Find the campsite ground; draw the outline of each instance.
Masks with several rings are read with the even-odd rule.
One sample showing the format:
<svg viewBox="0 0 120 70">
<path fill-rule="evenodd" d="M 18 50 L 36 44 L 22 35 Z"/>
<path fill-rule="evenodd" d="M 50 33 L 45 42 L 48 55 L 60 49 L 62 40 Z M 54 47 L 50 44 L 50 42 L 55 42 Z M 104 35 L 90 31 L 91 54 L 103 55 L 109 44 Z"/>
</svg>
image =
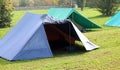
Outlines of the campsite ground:
<svg viewBox="0 0 120 70">
<path fill-rule="evenodd" d="M 88 52 L 84 51 L 70 52 L 64 52 L 56 54 L 53 58 L 35 59 L 35 60 L 17 61 L 12 61 L 12 62 L 5 60 L 1 58 L 0 59 L 0 70 L 120 70 L 120 52 L 119 54 L 120 48 L 120 28 L 110 27 L 105 26 L 104 24 L 110 17 L 103 16 L 102 17 L 100 13 L 95 10 L 97 9 L 91 9 L 87 8 L 84 11 L 80 11 L 83 15 L 87 17 L 95 23 L 102 27 L 102 29 L 93 29 L 90 31 L 86 33 L 84 33 L 92 42 L 100 46 L 99 49 L 98 49 L 91 51 Z M 0 38 L 1 38 L 14 26 L 23 15 L 26 11 L 13 11 L 14 15 L 12 23 L 12 26 L 9 28 L 0 28 Z M 29 12 L 40 13 L 45 13 L 48 11 L 46 10 L 33 10 Z"/>
</svg>

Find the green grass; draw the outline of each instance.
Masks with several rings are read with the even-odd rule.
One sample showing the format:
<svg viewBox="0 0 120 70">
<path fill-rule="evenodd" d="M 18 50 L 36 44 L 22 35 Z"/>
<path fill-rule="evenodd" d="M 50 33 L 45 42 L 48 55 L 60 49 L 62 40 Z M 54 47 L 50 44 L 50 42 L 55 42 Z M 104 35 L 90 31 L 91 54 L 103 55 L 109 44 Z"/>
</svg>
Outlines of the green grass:
<svg viewBox="0 0 120 70">
<path fill-rule="evenodd" d="M 92 31 L 85 33 L 84 34 L 94 43 L 100 46 L 99 49 L 98 49 L 91 51 L 87 52 L 85 51 L 69 52 L 61 53 L 57 55 L 56 55 L 52 58 L 37 59 L 33 60 L 21 61 L 12 61 L 12 62 L 5 60 L 1 58 L 0 59 L 0 70 L 120 70 L 120 52 L 119 54 L 120 48 L 120 28 L 110 27 L 105 26 L 104 24 L 110 17 L 101 16 L 101 14 L 100 13 L 95 10 L 97 9 L 90 9 L 88 8 L 83 11 L 80 11 L 81 13 L 90 19 L 90 20 L 99 25 L 103 28 L 101 29 L 93 29 Z M 10 28 L 4 28 L 0 29 L 0 37 L 2 38 L 9 30 L 10 29 L 14 26 L 23 15 L 26 11 L 14 11 L 16 12 L 12 12 L 15 14 L 13 18 L 14 20 L 12 22 L 12 27 Z M 33 10 L 29 12 L 41 13 L 45 13 L 48 11 L 46 10 Z"/>
</svg>

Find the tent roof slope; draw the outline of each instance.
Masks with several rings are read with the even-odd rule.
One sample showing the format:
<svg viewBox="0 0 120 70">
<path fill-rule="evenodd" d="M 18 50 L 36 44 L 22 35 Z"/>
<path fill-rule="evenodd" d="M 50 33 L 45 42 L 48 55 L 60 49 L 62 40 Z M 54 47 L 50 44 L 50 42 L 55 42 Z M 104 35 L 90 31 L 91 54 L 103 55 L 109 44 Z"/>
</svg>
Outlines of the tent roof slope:
<svg viewBox="0 0 120 70">
<path fill-rule="evenodd" d="M 105 23 L 106 26 L 109 26 L 120 27 L 120 20 L 119 15 L 120 17 L 120 11 L 118 11 L 114 16 Z"/>
<path fill-rule="evenodd" d="M 78 23 L 80 25 L 84 28 L 101 28 L 101 27 L 92 22 L 88 19 L 82 15 L 77 11 L 73 8 L 51 8 L 48 12 L 49 15 L 59 20 L 69 19 L 69 18 L 74 22 Z"/>
<path fill-rule="evenodd" d="M 68 18 L 72 13 L 74 11 L 73 8 L 51 8 L 48 12 L 49 15 L 59 20 L 63 20 Z"/>
</svg>

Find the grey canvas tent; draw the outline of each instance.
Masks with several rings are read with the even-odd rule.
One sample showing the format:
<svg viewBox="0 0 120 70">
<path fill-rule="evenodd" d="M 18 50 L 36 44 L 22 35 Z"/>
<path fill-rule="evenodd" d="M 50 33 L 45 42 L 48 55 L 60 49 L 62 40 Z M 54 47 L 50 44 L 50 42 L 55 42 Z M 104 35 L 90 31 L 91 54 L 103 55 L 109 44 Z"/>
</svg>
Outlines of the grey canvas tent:
<svg viewBox="0 0 120 70">
<path fill-rule="evenodd" d="M 56 20 L 51 17 L 47 15 L 35 14 L 30 13 L 26 13 L 23 17 L 13 29 L 9 32 L 1 39 L 0 44 L 0 57 L 1 57 L 8 60 L 24 60 L 40 58 L 50 57 L 54 57 L 53 56 L 51 49 L 50 41 L 64 40 L 65 41 L 72 45 L 72 43 L 73 45 L 75 40 L 78 40 L 82 42 L 86 50 L 92 50 L 97 48 L 99 47 L 89 41 L 78 29 L 72 22 L 68 20 L 64 20 L 62 21 Z"/>
</svg>

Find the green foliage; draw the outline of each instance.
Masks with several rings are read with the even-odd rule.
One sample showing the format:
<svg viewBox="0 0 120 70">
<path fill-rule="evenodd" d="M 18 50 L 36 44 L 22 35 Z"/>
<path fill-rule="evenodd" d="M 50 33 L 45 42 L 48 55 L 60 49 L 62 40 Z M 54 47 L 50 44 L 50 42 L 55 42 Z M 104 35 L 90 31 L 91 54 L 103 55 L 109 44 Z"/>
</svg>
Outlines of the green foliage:
<svg viewBox="0 0 120 70">
<path fill-rule="evenodd" d="M 12 4 L 10 0 L 0 0 L 0 27 L 3 27 L 10 26 L 11 19 L 12 15 L 11 13 L 13 9 L 13 8 Z"/>
<path fill-rule="evenodd" d="M 112 15 L 118 10 L 119 6 L 119 4 L 120 0 L 98 0 L 96 3 L 98 10 L 99 11 L 104 15 L 108 16 Z"/>
</svg>

